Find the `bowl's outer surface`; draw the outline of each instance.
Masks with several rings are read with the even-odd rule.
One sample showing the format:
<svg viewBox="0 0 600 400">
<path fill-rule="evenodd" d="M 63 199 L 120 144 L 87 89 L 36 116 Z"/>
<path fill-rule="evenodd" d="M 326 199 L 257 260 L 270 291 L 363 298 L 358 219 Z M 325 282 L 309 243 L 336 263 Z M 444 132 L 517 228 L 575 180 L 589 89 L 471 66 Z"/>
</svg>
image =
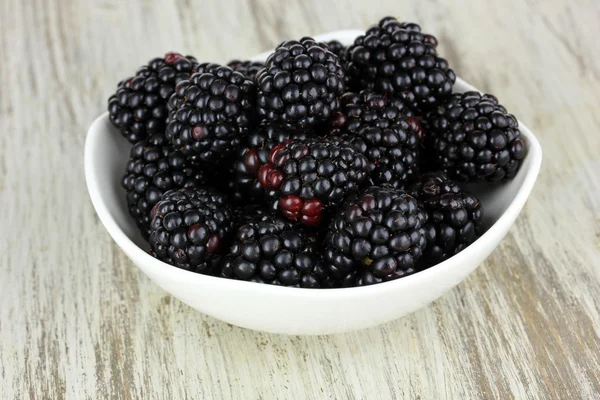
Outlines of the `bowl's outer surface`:
<svg viewBox="0 0 600 400">
<path fill-rule="evenodd" d="M 322 290 L 289 288 L 231 280 L 197 274 L 170 266 L 150 256 L 146 251 L 147 247 L 128 213 L 120 182 L 128 157 L 130 146 L 112 126 L 106 113 L 93 122 L 87 136 L 85 148 L 85 173 L 91 199 L 99 217 L 111 236 L 132 261 L 156 283 L 181 301 L 202 312 L 232 324 L 260 331 L 291 334 L 330 334 L 371 327 L 403 316 L 431 302 L 466 278 L 497 246 L 517 217 L 532 189 L 540 169 L 542 154 L 541 148 L 536 138 L 526 126 L 520 123 L 520 128 L 527 145 L 527 154 L 517 176 L 510 182 L 475 190 L 485 207 L 487 231 L 474 243 L 462 252 L 446 261 L 419 273 L 397 280 L 367 287 Z M 349 45 L 362 31 L 340 31 L 318 36 L 317 40 L 337 40 Z M 458 78 L 455 88 L 458 93 L 475 89 Z M 265 59 L 269 53 L 263 53 L 254 59 Z"/>
</svg>

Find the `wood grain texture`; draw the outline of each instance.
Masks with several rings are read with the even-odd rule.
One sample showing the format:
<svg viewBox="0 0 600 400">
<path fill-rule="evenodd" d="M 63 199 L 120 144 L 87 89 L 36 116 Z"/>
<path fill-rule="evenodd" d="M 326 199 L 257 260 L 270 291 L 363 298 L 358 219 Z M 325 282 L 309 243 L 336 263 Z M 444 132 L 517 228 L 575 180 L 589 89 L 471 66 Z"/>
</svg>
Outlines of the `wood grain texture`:
<svg viewBox="0 0 600 400">
<path fill-rule="evenodd" d="M 436 399 L 443 398 L 600 399 L 600 49 L 599 35 L 600 3 L 594 0 L 559 1 L 511 0 L 448 2 L 430 0 L 421 2 L 325 0 L 279 1 L 188 0 L 148 1 L 5 0 L 0 2 L 0 357 L 0 397 L 8 399 L 132 399 L 227 398 Z M 265 51 L 284 39 L 347 28 L 366 27 L 387 13 L 417 22 L 440 38 L 441 50 L 461 76 L 483 90 L 496 94 L 508 109 L 528 124 L 541 140 L 545 157 L 540 178 L 526 207 L 500 247 L 464 283 L 428 307 L 384 326 L 348 334 L 323 337 L 293 337 L 264 334 L 233 327 L 192 310 L 158 288 L 129 262 L 102 227 L 88 199 L 83 172 L 83 143 L 88 125 L 102 111 L 115 83 L 147 60 L 170 49 L 197 55 L 199 59 L 220 62 Z"/>
</svg>

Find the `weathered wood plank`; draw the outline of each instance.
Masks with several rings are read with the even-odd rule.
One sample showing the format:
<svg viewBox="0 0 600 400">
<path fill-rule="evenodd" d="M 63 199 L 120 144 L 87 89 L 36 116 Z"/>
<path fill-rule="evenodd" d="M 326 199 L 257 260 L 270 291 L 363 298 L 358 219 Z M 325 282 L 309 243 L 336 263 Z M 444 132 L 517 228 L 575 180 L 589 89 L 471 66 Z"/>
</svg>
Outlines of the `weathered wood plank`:
<svg viewBox="0 0 600 400">
<path fill-rule="evenodd" d="M 439 1 L 407 3 L 298 0 L 283 4 L 274 0 L 253 0 L 244 4 L 229 0 L 202 2 L 180 1 L 111 0 L 77 1 L 9 0 L 0 2 L 0 203 L 0 393 L 2 398 L 249 398 L 422 398 L 600 398 L 600 113 L 600 67 L 597 23 L 600 13 L 597 1 L 473 1 L 451 4 Z M 285 39 L 339 29 L 365 27 L 387 13 L 415 21 L 440 37 L 441 50 L 462 77 L 496 96 L 539 135 L 546 156 L 538 183 L 515 227 L 483 266 L 464 283 L 430 306 L 393 323 L 360 332 L 326 337 L 291 337 L 263 334 L 236 328 L 200 314 L 172 298 L 143 276 L 116 247 L 98 220 L 87 197 L 82 165 L 84 135 L 90 121 L 102 111 L 115 83 L 150 58 L 171 49 L 194 54 L 203 60 L 220 62 L 254 55 Z"/>
</svg>

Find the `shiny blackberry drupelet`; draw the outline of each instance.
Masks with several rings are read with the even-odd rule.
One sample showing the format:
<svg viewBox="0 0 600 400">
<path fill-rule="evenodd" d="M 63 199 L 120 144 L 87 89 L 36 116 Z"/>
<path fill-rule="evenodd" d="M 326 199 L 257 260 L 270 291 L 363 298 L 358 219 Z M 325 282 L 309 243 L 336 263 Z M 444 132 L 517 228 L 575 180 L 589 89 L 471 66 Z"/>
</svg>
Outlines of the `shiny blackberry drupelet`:
<svg viewBox="0 0 600 400">
<path fill-rule="evenodd" d="M 292 40 L 281 43 L 269 57 L 265 63 L 265 68 L 256 75 L 258 115 L 261 119 L 282 124 L 289 129 L 304 129 L 313 127 L 328 120 L 331 115 L 339 108 L 339 98 L 344 92 L 344 82 L 345 76 L 338 57 L 329 50 L 326 45 L 315 42 L 312 38 L 305 37 L 298 41 Z"/>
<path fill-rule="evenodd" d="M 109 118 L 112 124 L 119 129 L 123 136 L 133 144 L 151 135 L 164 133 L 168 114 L 167 103 L 174 90 L 177 83 L 188 78 L 196 70 L 198 63 L 192 56 L 185 56 L 175 53 L 167 53 L 164 58 L 155 58 L 139 69 L 135 76 L 121 81 L 118 85 L 116 93 L 111 96 L 108 101 Z"/>
<path fill-rule="evenodd" d="M 452 94 L 452 87 L 456 79 L 455 73 L 450 69 L 447 61 L 438 56 L 436 48 L 438 43 L 435 37 L 421 32 L 419 25 L 412 23 L 402 23 L 391 17 L 387 17 L 366 31 L 365 35 L 359 36 L 346 52 L 345 65 L 349 89 L 355 91 L 370 89 L 400 98 L 408 106 L 420 115 L 425 111 L 434 107 Z"/>
<path fill-rule="evenodd" d="M 305 139 L 313 135 L 312 131 L 302 130 L 295 131 L 289 130 L 275 124 L 263 123 L 247 137 L 245 147 L 241 150 L 240 155 L 235 161 L 235 171 L 234 186 L 236 191 L 247 201 L 254 202 L 264 200 L 265 190 L 258 179 L 258 171 L 262 165 L 269 163 L 269 153 L 276 145 L 284 143 L 291 139 Z"/>
<path fill-rule="evenodd" d="M 424 253 L 423 261 L 427 267 L 437 264 L 460 252 L 478 238 L 481 232 L 484 212 L 483 207 L 476 197 L 465 192 L 453 181 L 448 179 L 446 175 L 440 172 L 434 172 L 423 175 L 420 181 L 414 184 L 410 190 L 413 195 L 423 203 L 428 216 L 426 227 L 428 245 Z"/>
<path fill-rule="evenodd" d="M 357 190 L 366 179 L 369 168 L 369 163 L 365 156 L 359 153 L 350 145 L 336 138 L 311 137 L 303 140 L 294 139 L 274 147 L 269 154 L 269 163 L 263 165 L 259 168 L 258 177 L 260 184 L 265 190 L 270 192 L 276 208 L 287 218 L 293 221 L 298 221 L 309 226 L 318 226 L 321 222 L 325 211 L 340 204 L 346 195 Z"/>
<path fill-rule="evenodd" d="M 234 216 L 223 195 L 213 189 L 206 187 L 200 187 L 193 189 L 187 188 L 166 192 L 151 211 L 151 232 L 149 240 L 152 254 L 159 259 L 180 268 L 206 274 L 212 274 L 217 272 L 223 255 L 226 251 L 233 232 Z"/>
<path fill-rule="evenodd" d="M 467 92 L 462 94 L 455 94 L 446 102 L 428 114 L 424 120 L 425 128 L 430 136 L 428 140 L 437 168 L 444 170 L 450 177 L 458 180 L 471 182 L 483 180 L 494 181 L 514 178 L 525 155 L 525 146 L 515 117 L 507 112 L 494 96 L 475 92 Z"/>
<path fill-rule="evenodd" d="M 331 52 L 339 57 L 341 63 L 345 58 L 345 53 L 347 49 L 347 47 L 343 45 L 343 44 L 336 40 L 332 40 L 327 42 L 326 43 L 328 47 Z"/>
<path fill-rule="evenodd" d="M 420 123 L 411 111 L 405 107 L 402 101 L 368 90 L 364 90 L 358 94 L 349 92 L 341 97 L 342 109 L 332 117 L 330 124 L 332 133 L 339 136 L 354 146 L 356 150 L 365 155 L 371 163 L 373 169 L 370 174 L 372 182 L 376 185 L 389 184 L 397 188 L 404 188 L 407 183 L 415 179 L 419 173 L 419 166 L 422 144 L 422 131 Z"/>
<path fill-rule="evenodd" d="M 131 150 L 129 160 L 126 167 L 126 171 L 121 183 L 126 192 L 126 196 L 129 212 L 135 220 L 143 235 L 146 240 L 149 236 L 150 217 L 148 213 L 166 191 L 186 187 L 195 187 L 207 183 L 207 175 L 203 170 L 195 168 L 188 163 L 181 152 L 170 147 L 163 134 L 156 134 L 135 144 Z"/>
<path fill-rule="evenodd" d="M 213 164 L 222 162 L 239 150 L 241 141 L 247 134 L 253 123 L 254 83 L 229 67 L 213 64 L 200 64 L 198 72 L 192 75 L 189 80 L 181 81 L 176 88 L 168 103 L 170 110 L 166 133 L 167 139 L 177 148 L 181 149 L 185 155 L 195 161 Z"/>
<path fill-rule="evenodd" d="M 232 60 L 226 65 L 233 70 L 241 73 L 248 79 L 254 81 L 257 74 L 264 66 L 264 62 L 260 61 L 250 61 Z"/>
<path fill-rule="evenodd" d="M 292 223 L 279 216 L 266 214 L 251 216 L 239 227 L 229 253 L 224 260 L 220 276 L 227 278 L 292 287 L 312 288 L 331 287 L 332 281 L 325 272 L 314 234 L 307 231 L 301 226 Z"/>
<path fill-rule="evenodd" d="M 416 199 L 402 190 L 386 186 L 373 186 L 359 194 L 351 196 L 330 222 L 324 242 L 324 257 L 326 266 L 332 275 L 341 281 L 343 286 L 360 286 L 378 283 L 404 277 L 417 271 L 417 264 L 427 244 L 425 228 L 427 217 L 425 211 Z"/>
</svg>

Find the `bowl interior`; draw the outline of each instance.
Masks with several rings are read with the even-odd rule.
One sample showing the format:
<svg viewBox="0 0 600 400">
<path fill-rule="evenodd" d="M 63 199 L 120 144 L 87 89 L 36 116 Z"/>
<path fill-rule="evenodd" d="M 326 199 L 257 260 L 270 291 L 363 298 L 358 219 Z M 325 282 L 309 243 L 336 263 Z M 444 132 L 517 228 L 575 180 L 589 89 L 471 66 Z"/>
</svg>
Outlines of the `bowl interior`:
<svg viewBox="0 0 600 400">
<path fill-rule="evenodd" d="M 122 137 L 116 128 L 106 118 L 101 128 L 110 133 L 104 136 L 105 144 L 96 148 L 96 152 L 95 156 L 99 159 L 103 158 L 112 162 L 103 162 L 98 168 L 105 171 L 99 175 L 102 179 L 99 183 L 102 189 L 102 198 L 120 230 L 139 247 L 145 251 L 149 249 L 149 244 L 143 238 L 137 226 L 129 214 L 124 190 L 121 185 L 122 178 L 124 174 L 129 157 L 131 146 L 126 139 Z"/>
</svg>

